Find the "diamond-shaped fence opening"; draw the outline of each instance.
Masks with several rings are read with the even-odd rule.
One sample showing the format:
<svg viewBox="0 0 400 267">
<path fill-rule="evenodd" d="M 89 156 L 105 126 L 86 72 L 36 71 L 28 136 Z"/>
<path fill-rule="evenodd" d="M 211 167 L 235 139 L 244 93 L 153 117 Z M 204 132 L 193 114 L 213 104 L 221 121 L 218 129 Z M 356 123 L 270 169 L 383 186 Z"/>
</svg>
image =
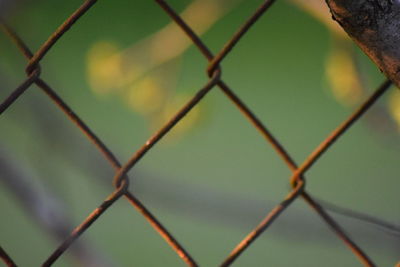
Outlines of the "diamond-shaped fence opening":
<svg viewBox="0 0 400 267">
<path fill-rule="evenodd" d="M 159 200 L 183 206 L 182 202 L 188 202 L 186 208 L 192 204 L 187 196 L 194 193 L 207 199 L 214 197 L 235 205 L 231 210 L 225 206 L 223 212 L 216 210 L 226 221 L 235 221 L 235 208 L 243 209 L 245 216 L 260 216 L 260 210 L 264 213 L 259 223 L 240 240 L 228 255 L 221 255 L 221 266 L 229 266 L 245 255 L 259 237 L 266 236 L 269 229 L 274 226 L 278 227 L 282 216 L 293 203 L 304 201 L 310 209 L 306 211 L 319 217 L 319 221 L 312 223 L 327 226 L 340 241 L 366 266 L 375 266 L 373 259 L 340 223 L 328 211 L 350 215 L 366 222 L 375 224 L 391 232 L 395 239 L 399 232 L 398 227 L 360 213 L 341 207 L 337 207 L 313 197 L 308 190 L 306 174 L 317 162 L 384 94 L 390 88 L 391 82 L 386 81 L 360 103 L 350 115 L 315 148 L 303 162 L 297 163 L 279 137 L 272 134 L 263 116 L 257 116 L 248 103 L 238 95 L 230 80 L 250 79 L 245 72 L 238 77 L 224 76 L 223 66 L 225 58 L 235 49 L 237 44 L 247 42 L 243 38 L 259 19 L 266 16 L 275 1 L 271 0 L 263 1 L 241 25 L 232 36 L 224 32 L 227 40 L 219 51 L 213 53 L 201 36 L 218 19 L 241 1 L 224 2 L 195 0 L 182 13 L 178 13 L 174 6 L 163 0 L 156 0 L 153 4 L 158 5 L 171 21 L 164 29 L 149 37 L 153 42 L 140 41 L 134 48 L 125 49 L 124 54 L 109 56 L 102 69 L 96 63 L 88 72 L 93 75 L 89 82 L 98 86 L 104 95 L 112 87 L 123 91 L 121 84 L 130 83 L 146 89 L 127 96 L 127 100 L 143 113 L 153 128 L 158 128 L 144 144 L 135 149 L 125 148 L 132 155 L 127 159 L 118 158 L 97 132 L 89 120 L 83 119 L 59 92 L 59 88 L 53 86 L 45 72 L 56 76 L 60 68 L 53 66 L 48 69 L 40 65 L 48 57 L 61 57 L 62 52 L 70 57 L 68 47 L 62 47 L 67 51 L 51 51 L 66 39 L 72 27 L 77 35 L 80 31 L 79 24 L 82 17 L 91 20 L 90 14 L 96 12 L 95 7 L 103 1 L 87 0 L 60 25 L 35 52 L 26 40 L 23 30 L 16 32 L 6 19 L 2 19 L 3 40 L 10 40 L 26 59 L 26 76 L 13 91 L 4 90 L 9 94 L 0 101 L 0 115 L 6 117 L 7 113 L 22 108 L 18 101 L 28 96 L 29 90 L 36 90 L 45 95 L 47 99 L 41 110 L 45 109 L 48 101 L 53 104 L 80 130 L 107 161 L 114 171 L 113 178 L 101 178 L 115 187 L 80 224 L 72 226 L 68 217 L 62 213 L 63 206 L 56 202 L 56 196 L 48 195 L 44 190 L 32 185 L 29 179 L 23 178 L 23 169 L 16 164 L 8 164 L 12 157 L 1 155 L 0 167 L 2 178 L 10 189 L 28 207 L 28 212 L 58 240 L 63 240 L 43 261 L 43 266 L 49 266 L 60 261 L 60 257 L 67 252 L 83 265 L 108 265 L 107 260 L 95 254 L 87 242 L 78 242 L 79 238 L 103 217 L 104 213 L 118 202 L 128 202 L 133 208 L 124 207 L 125 212 L 136 212 L 145 218 L 151 226 L 188 266 L 204 265 L 189 248 L 195 246 L 179 242 L 180 232 L 175 227 L 172 234 L 156 212 L 152 212 L 138 196 L 156 192 Z M 220 94 L 245 117 L 251 127 L 258 133 L 266 148 L 273 150 L 290 172 L 288 193 L 273 205 L 255 201 L 246 201 L 228 193 L 219 195 L 217 190 L 208 191 L 195 188 L 191 194 L 189 182 L 185 185 L 162 180 L 153 183 L 146 191 L 137 179 L 143 174 L 135 167 L 162 140 L 172 131 L 178 133 L 196 121 L 196 110 L 200 104 L 208 101 L 206 97 L 211 91 Z M 169 106 L 175 91 L 161 91 L 160 87 L 178 83 L 171 72 L 178 57 L 192 45 L 208 64 L 203 73 L 192 73 L 191 76 L 207 77 L 206 82 L 191 95 L 184 95 L 181 101 Z M 0 255 L 7 266 L 16 266 L 20 259 L 7 252 L 8 240 L 1 239 Z M 75 163 L 84 165 L 97 164 L 86 158 L 82 164 L 85 152 L 80 149 L 67 152 L 76 155 Z M 161 72 L 159 80 L 151 79 L 138 63 L 145 64 L 149 70 Z M 92 174 L 99 177 L 110 173 L 106 166 L 96 166 Z M 105 41 L 97 46 L 111 54 L 119 49 Z M 105 58 L 94 49 L 88 57 L 98 63 Z M 50 166 L 59 156 L 46 154 L 41 160 Z M 118 26 L 118 31 L 126 31 L 127 36 L 132 31 L 142 31 L 141 25 L 131 28 Z M 257 187 L 251 169 L 242 180 Z M 186 194 L 168 195 L 168 189 L 181 186 Z M 125 129 L 109 127 L 112 136 L 124 136 Z M 148 23 L 157 23 L 152 12 L 143 10 L 149 17 Z M 128 257 L 141 252 L 129 251 L 129 245 L 122 245 Z M 71 142 L 54 137 L 45 139 L 49 142 Z M 113 16 L 119 16 L 111 11 L 107 19 L 112 26 Z M 161 257 L 157 251 L 149 251 L 150 257 Z M 265 62 L 267 72 L 273 68 L 273 63 Z M 260 66 L 245 66 L 249 73 Z M 291 228 L 305 219 L 295 218 Z M 271 264 L 266 256 L 266 262 L 257 262 L 257 266 Z M 102 111 L 98 118 L 115 114 Z M 291 234 L 287 234 L 288 238 L 301 230 L 291 229 Z M 262 191 L 267 195 L 274 188 L 266 188 Z M 85 42 L 85 34 L 81 34 L 78 41 Z M 143 127 L 143 121 L 135 120 L 139 127 Z M 291 131 L 302 133 L 304 129 L 291 129 Z M 335 172 L 335 164 L 331 163 L 331 172 Z M 97 32 L 95 22 L 89 25 Z M 293 49 L 301 50 L 297 44 L 293 44 Z M 73 196 L 74 200 L 80 202 L 80 196 Z M 44 111 L 43 116 L 54 117 Z M 218 206 L 211 200 L 209 206 Z M 282 251 L 282 257 L 291 258 Z M 200 163 L 198 168 L 208 168 Z M 214 239 L 212 246 L 219 246 Z M 282 75 L 290 79 L 290 73 Z M 197 138 L 203 138 L 200 130 Z M 179 168 L 180 163 L 176 162 L 175 168 Z M 22 242 L 24 237 L 15 237 Z M 132 70 L 121 70 L 122 66 Z M 134 244 L 143 242 L 135 239 Z M 268 51 L 268 41 L 264 45 Z M 305 129 L 313 129 L 305 124 Z M 240 155 L 247 158 L 253 155 Z M 321 111 L 320 117 L 326 118 Z M 77 81 L 71 81 L 75 87 Z M 90 189 L 97 188 L 89 184 Z M 64 70 L 60 75 L 67 75 Z M 3 121 L 2 127 L 7 127 Z M 207 153 L 212 153 L 213 147 Z M 295 216 L 309 216 L 303 214 Z"/>
</svg>

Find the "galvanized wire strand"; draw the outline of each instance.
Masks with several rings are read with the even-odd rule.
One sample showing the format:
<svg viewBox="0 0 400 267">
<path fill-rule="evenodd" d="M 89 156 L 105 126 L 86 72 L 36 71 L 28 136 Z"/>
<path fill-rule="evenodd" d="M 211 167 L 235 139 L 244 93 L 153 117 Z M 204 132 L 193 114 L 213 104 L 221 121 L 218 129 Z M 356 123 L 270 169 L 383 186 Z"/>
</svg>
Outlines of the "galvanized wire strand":
<svg viewBox="0 0 400 267">
<path fill-rule="evenodd" d="M 373 104 L 389 89 L 392 84 L 391 80 L 385 80 L 378 88 L 358 109 L 347 119 L 340 125 L 319 145 L 307 158 L 293 174 L 291 180 L 292 185 L 296 183 L 300 178 L 300 176 L 306 172 L 337 140 L 341 136 L 367 111 L 368 111 Z"/>
<path fill-rule="evenodd" d="M 67 18 L 63 24 L 57 29 L 39 49 L 33 56 L 28 64 L 26 68 L 27 73 L 31 73 L 39 62 L 48 52 L 63 35 L 93 6 L 98 0 L 87 0 L 71 15 Z"/>
<path fill-rule="evenodd" d="M 354 113 L 337 128 L 316 148 L 298 169 L 294 172 L 292 176 L 291 181 L 292 186 L 295 186 L 298 182 L 302 180 L 301 176 L 325 153 L 332 144 L 336 141 L 358 120 L 359 120 L 364 113 L 369 110 L 372 105 L 389 89 L 392 84 L 390 80 L 385 80 L 379 87 Z M 350 249 L 352 249 L 353 253 L 363 262 L 365 266 L 376 266 L 366 253 L 361 250 L 351 239 L 347 238 L 341 234 L 338 234 L 339 237 L 349 244 Z M 330 220 L 326 220 L 334 231 L 338 233 L 345 233 L 338 224 Z M 321 206 L 310 198 L 308 197 L 310 202 L 314 202 L 314 209 L 321 209 Z M 323 216 L 328 218 L 328 214 L 324 212 Z"/>
<path fill-rule="evenodd" d="M 230 266 L 251 244 L 255 241 L 257 237 L 263 233 L 278 217 L 281 214 L 293 203 L 293 201 L 299 197 L 303 191 L 305 186 L 305 181 L 300 180 L 295 187 L 280 204 L 273 208 L 255 229 L 250 232 L 233 250 L 220 266 L 223 267 Z"/>
<path fill-rule="evenodd" d="M 217 70 L 210 79 L 204 87 L 197 92 L 195 96 L 190 99 L 168 122 L 151 137 L 147 140 L 145 144 L 138 150 L 118 172 L 114 178 L 114 185 L 119 186 L 123 178 L 132 167 L 164 136 L 184 117 L 189 113 L 196 104 L 200 102 L 203 98 L 219 81 L 221 72 Z"/>
<path fill-rule="evenodd" d="M 378 88 L 376 92 L 315 149 L 299 167 L 282 145 L 256 116 L 220 77 L 222 71 L 220 64 L 260 17 L 271 7 L 275 0 L 265 0 L 253 13 L 215 56 L 212 53 L 186 22 L 163 0 L 155 0 L 186 34 L 193 42 L 209 62 L 207 69 L 209 79 L 204 87 L 199 90 L 192 98 L 141 147 L 136 151 L 126 163 L 122 166 L 112 152 L 47 83 L 40 78 L 40 62 L 59 40 L 97 1 L 93 0 L 87 0 L 65 20 L 63 24 L 52 34 L 34 54 L 16 33 L 4 23 L 2 27 L 29 61 L 26 70 L 28 76 L 5 100 L 0 103 L 0 115 L 12 105 L 33 84 L 37 85 L 91 141 L 116 171 L 113 181 L 116 190 L 77 227 L 72 232 L 67 238 L 49 257 L 42 266 L 50 266 L 63 254 L 78 237 L 82 234 L 110 207 L 123 196 L 136 208 L 182 259 L 188 266 L 197 266 L 197 264 L 186 250 L 177 241 L 158 220 L 133 194 L 128 191 L 129 180 L 127 173 L 171 130 L 217 85 L 223 92 L 253 125 L 272 146 L 293 173 L 290 181 L 293 187 L 284 200 L 267 214 L 260 224 L 242 240 L 220 266 L 228 266 L 232 264 L 300 195 L 305 200 L 360 259 L 367 266 L 375 266 L 372 261 L 325 210 L 322 205 L 310 196 L 305 190 L 305 180 L 303 176 L 328 149 L 377 101 L 390 86 L 391 82 L 387 80 Z M 14 263 L 0 246 L 0 256 L 5 263 L 9 262 Z M 4 22 L 0 18 L 0 23 Z"/>
<path fill-rule="evenodd" d="M 128 192 L 124 195 L 130 202 L 142 215 L 151 225 L 165 240 L 172 248 L 185 263 L 189 266 L 195 267 L 199 265 L 196 262 L 190 254 L 174 237 L 159 221 L 133 194 Z"/>
<path fill-rule="evenodd" d="M 23 54 L 27 59 L 31 59 L 33 56 L 33 54 L 26 44 L 19 36 L 5 21 L 0 18 L 0 26 L 6 35 L 12 40 L 19 50 L 19 51 L 23 53 Z M 40 66 L 39 64 L 35 64 L 38 65 L 35 67 L 40 68 Z"/>
<path fill-rule="evenodd" d="M 58 247 L 56 249 L 46 260 L 42 265 L 43 267 L 47 267 L 52 265 L 70 246 L 77 238 L 81 235 L 112 205 L 125 193 L 128 185 L 125 180 L 121 185 L 121 187 L 117 189 L 106 198 L 100 206 L 90 213 L 86 219 L 78 226 L 74 229 L 65 241 Z"/>
<path fill-rule="evenodd" d="M 215 57 L 213 59 L 210 63 L 207 69 L 208 73 L 213 73 L 219 64 L 231 51 L 234 47 L 240 40 L 250 29 L 267 10 L 271 7 L 275 0 L 266 0 L 257 8 L 249 18 L 239 29 L 231 38 Z"/>
<path fill-rule="evenodd" d="M 40 72 L 37 70 L 31 73 L 27 79 L 23 82 L 14 90 L 12 92 L 0 105 L 0 116 L 6 110 L 35 82 L 38 78 Z"/>
<path fill-rule="evenodd" d="M 237 97 L 224 81 L 220 80 L 218 84 L 220 88 L 226 95 L 238 108 L 272 146 L 285 163 L 288 165 L 289 169 L 295 172 L 298 168 L 295 162 L 282 145 L 255 115 L 243 102 L 240 98 Z M 329 214 L 325 211 L 323 207 L 316 202 L 304 189 L 301 193 L 303 199 L 307 202 L 344 242 L 351 250 L 356 252 L 359 257 L 364 258 L 362 261 L 369 261 L 368 257 L 364 257 L 365 253 L 361 249 Z M 211 52 L 198 36 L 174 10 L 163 0 L 155 0 L 182 29 L 198 48 L 207 59 L 212 62 L 214 57 Z M 229 41 L 228 44 L 224 47 L 229 47 Z"/>
<path fill-rule="evenodd" d="M 364 266 L 372 267 L 376 266 L 372 260 L 364 250 L 363 250 L 355 243 L 341 226 L 334 220 L 332 218 L 322 207 L 322 206 L 307 194 L 303 194 L 303 196 L 313 209 L 319 213 L 319 214 L 329 226 L 332 230 L 348 247 Z M 298 180 L 301 181 L 303 180 Z"/>
<path fill-rule="evenodd" d="M 236 106 L 253 125 L 262 135 L 273 147 L 286 164 L 292 168 L 292 170 L 298 169 L 295 165 L 294 161 L 286 151 L 282 144 L 275 138 L 267 128 L 255 114 L 234 92 L 222 79 L 217 84 L 224 93 Z M 207 59 L 210 63 L 213 60 L 214 56 L 212 53 L 199 37 L 175 11 L 163 0 L 155 0 L 166 12 L 177 24 L 192 41 L 194 44 Z"/>
<path fill-rule="evenodd" d="M 37 85 L 64 113 L 88 138 L 108 161 L 115 170 L 119 170 L 121 166 L 118 160 L 112 152 L 78 116 L 56 93 L 47 83 L 40 79 L 34 81 Z M 190 266 L 198 266 L 188 252 L 184 248 L 166 228 L 132 193 L 127 190 L 124 195 L 127 199 L 144 217 L 153 227 L 166 241 L 177 254 Z M 6 26 L 6 32 L 25 56 L 29 59 L 32 57 L 32 53 L 27 46 L 17 34 L 10 27 Z M 38 63 L 37 66 L 39 68 Z M 127 176 L 126 179 L 128 181 Z"/>
<path fill-rule="evenodd" d="M 216 84 L 219 80 L 220 76 L 220 72 L 216 71 L 204 87 L 197 92 L 195 96 L 190 99 L 166 124 L 162 127 L 151 137 L 146 142 L 142 147 L 137 150 L 127 162 L 127 163 L 120 168 L 114 178 L 114 185 L 117 187 L 124 181 L 127 174 L 144 155 L 160 140 L 181 120 L 189 113 L 196 104 L 200 102 L 203 98 Z M 179 250 L 181 251 L 177 251 L 178 255 L 190 266 L 197 266 L 197 264 L 191 256 L 184 250 Z M 175 239 L 171 236 L 163 236 L 169 241 L 174 241 Z M 128 197 L 132 201 L 136 200 L 133 195 Z M 146 210 L 142 210 L 145 214 L 146 214 Z M 139 209 L 141 207 L 136 207 Z"/>
</svg>

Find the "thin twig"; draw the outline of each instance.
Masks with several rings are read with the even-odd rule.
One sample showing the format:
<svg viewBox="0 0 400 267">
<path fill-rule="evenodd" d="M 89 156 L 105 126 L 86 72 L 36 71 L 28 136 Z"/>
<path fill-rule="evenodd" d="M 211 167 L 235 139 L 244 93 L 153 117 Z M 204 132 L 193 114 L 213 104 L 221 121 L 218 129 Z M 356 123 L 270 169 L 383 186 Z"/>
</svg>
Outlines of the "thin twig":
<svg viewBox="0 0 400 267">
<path fill-rule="evenodd" d="M 350 218 L 352 218 L 371 225 L 374 226 L 390 235 L 394 235 L 400 238 L 400 226 L 393 223 L 371 215 L 363 212 L 356 211 L 352 209 L 347 209 L 329 202 L 319 199 L 318 198 L 318 202 L 323 205 L 323 207 L 331 212 Z"/>
</svg>

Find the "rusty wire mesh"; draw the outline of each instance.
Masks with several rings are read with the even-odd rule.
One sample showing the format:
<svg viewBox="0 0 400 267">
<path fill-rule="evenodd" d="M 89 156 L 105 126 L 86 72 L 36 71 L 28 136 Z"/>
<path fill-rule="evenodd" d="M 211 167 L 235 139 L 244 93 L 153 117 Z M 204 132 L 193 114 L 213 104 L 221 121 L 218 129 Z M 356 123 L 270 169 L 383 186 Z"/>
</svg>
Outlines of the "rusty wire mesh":
<svg viewBox="0 0 400 267">
<path fill-rule="evenodd" d="M 392 83 L 388 79 L 361 105 L 326 138 L 301 164 L 297 164 L 278 140 L 223 80 L 221 63 L 240 40 L 259 18 L 263 16 L 275 0 L 264 1 L 254 12 L 217 54 L 213 54 L 193 30 L 165 0 L 155 0 L 158 4 L 182 30 L 209 62 L 206 72 L 209 78 L 208 82 L 168 121 L 165 125 L 151 136 L 145 144 L 134 153 L 131 158 L 122 164 L 96 134 L 64 101 L 48 83 L 41 78 L 41 71 L 40 62 L 65 33 L 83 16 L 84 16 L 97 1 L 93 0 L 87 0 L 59 27 L 37 51 L 33 53 L 24 41 L 5 21 L 1 21 L 3 30 L 16 45 L 27 60 L 26 72 L 27 77 L 6 99 L 2 100 L 0 107 L 0 115 L 4 112 L 35 83 L 49 98 L 88 138 L 115 170 L 113 181 L 115 189 L 82 223 L 75 228 L 44 262 L 42 266 L 50 266 L 56 262 L 62 254 L 70 248 L 71 244 L 102 216 L 104 212 L 123 197 L 138 211 L 165 240 L 182 260 L 189 266 L 197 266 L 202 263 L 196 262 L 189 252 L 164 226 L 129 189 L 129 171 L 173 128 L 201 101 L 206 94 L 217 87 L 248 120 L 261 135 L 269 143 L 291 171 L 290 183 L 293 188 L 282 201 L 268 213 L 262 221 L 241 241 L 237 245 L 221 264 L 221 266 L 230 266 L 273 222 L 297 199 L 302 198 L 323 220 L 365 266 L 376 266 L 372 260 L 349 236 L 346 232 L 307 191 L 305 174 L 330 147 L 385 93 Z M 9 266 L 16 266 L 15 262 L 9 257 L 4 249 L 0 247 L 0 255 L 5 264 Z"/>
</svg>

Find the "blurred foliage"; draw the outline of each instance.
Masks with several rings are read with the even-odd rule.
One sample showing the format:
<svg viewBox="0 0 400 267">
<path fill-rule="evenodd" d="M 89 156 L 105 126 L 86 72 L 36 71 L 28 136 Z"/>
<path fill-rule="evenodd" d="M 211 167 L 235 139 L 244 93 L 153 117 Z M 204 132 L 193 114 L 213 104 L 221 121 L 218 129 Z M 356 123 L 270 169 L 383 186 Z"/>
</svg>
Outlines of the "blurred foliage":
<svg viewBox="0 0 400 267">
<path fill-rule="evenodd" d="M 208 80 L 205 71 L 208 62 L 153 1 L 99 1 L 56 45 L 42 61 L 42 76 L 124 162 Z M 130 172 L 132 189 L 203 266 L 213 266 L 222 260 L 229 252 L 287 192 L 290 172 L 261 137 L 216 87 L 195 109 Z M 299 163 L 370 94 L 383 78 L 379 72 L 331 20 L 323 1 L 292 0 L 279 2 L 257 23 L 223 62 L 223 78 L 278 138 Z M 62 202 L 73 225 L 80 223 L 110 192 L 113 171 L 90 143 L 38 89 L 33 86 L 0 117 L 1 153 L 40 190 L 50 192 Z M 309 191 L 325 200 L 393 221 L 400 221 L 398 187 L 399 129 L 399 90 L 392 90 L 307 173 Z M 315 266 L 354 266 L 358 264 L 354 256 L 315 214 L 300 199 L 238 260 L 237 266 L 257 266 L 261 264 Z M 117 266 L 183 266 L 180 260 L 139 214 L 121 199 L 83 235 L 82 239 L 92 244 Z M 0 224 L 0 244 L 23 266 L 38 265 L 58 244 L 45 230 L 41 229 L 21 207 L 15 194 L 2 184 L 0 198 L 2 217 Z M 196 0 L 192 1 L 170 1 L 197 31 L 212 51 L 217 52 L 261 1 Z M 6 16 L 9 22 L 34 51 L 82 1 L 27 1 Z M 399 239 L 360 222 L 343 217 L 335 216 L 380 266 L 393 266 L 398 259 Z M 0 34 L 0 96 L 3 100 L 24 78 L 25 60 L 7 38 Z M 60 266 L 76 265 L 67 254 L 60 259 Z M 5 171 L 0 169 L 0 179 L 5 179 Z M 156 255 L 149 256 L 149 251 L 156 251 Z"/>
</svg>

